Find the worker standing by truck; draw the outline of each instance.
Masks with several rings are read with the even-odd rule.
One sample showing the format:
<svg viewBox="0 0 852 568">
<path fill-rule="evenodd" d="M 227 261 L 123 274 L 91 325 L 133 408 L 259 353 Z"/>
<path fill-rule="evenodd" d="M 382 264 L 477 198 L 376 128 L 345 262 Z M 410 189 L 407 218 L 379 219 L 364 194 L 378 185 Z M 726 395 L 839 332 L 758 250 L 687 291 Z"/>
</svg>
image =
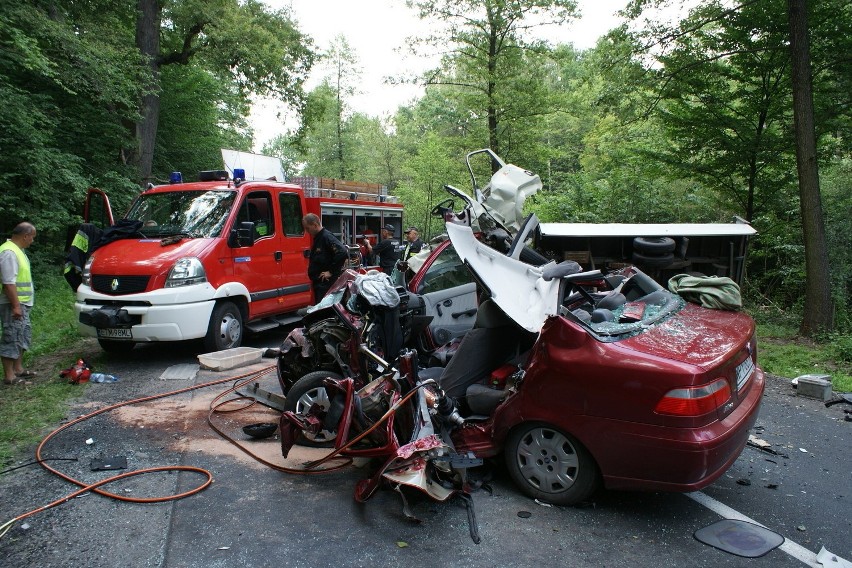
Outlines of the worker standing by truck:
<svg viewBox="0 0 852 568">
<path fill-rule="evenodd" d="M 348 258 L 347 248 L 329 231 L 322 226 L 318 215 L 311 213 L 304 216 L 302 223 L 304 229 L 312 236 L 313 240 L 309 258 L 308 275 L 311 281 L 314 294 L 314 302 L 318 304 L 328 291 L 332 284 L 342 272 L 344 264 Z"/>
<path fill-rule="evenodd" d="M 419 237 L 419 230 L 414 226 L 406 228 L 405 235 L 406 243 L 400 260 L 407 261 L 412 256 L 418 253 L 423 249 L 424 243 Z"/>
<path fill-rule="evenodd" d="M 399 241 L 394 238 L 395 232 L 395 226 L 388 224 L 381 228 L 381 236 L 382 240 L 374 247 L 367 241 L 368 249 L 370 253 L 375 255 L 375 260 L 385 274 L 391 274 L 399 257 Z"/>
</svg>

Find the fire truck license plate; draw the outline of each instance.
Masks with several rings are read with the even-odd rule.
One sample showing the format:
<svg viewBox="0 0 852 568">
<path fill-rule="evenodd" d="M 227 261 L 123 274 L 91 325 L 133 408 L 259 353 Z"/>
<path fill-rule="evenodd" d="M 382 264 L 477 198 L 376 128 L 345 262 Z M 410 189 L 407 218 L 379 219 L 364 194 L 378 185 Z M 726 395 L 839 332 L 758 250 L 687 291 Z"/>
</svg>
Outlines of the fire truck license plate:
<svg viewBox="0 0 852 568">
<path fill-rule="evenodd" d="M 101 338 L 120 339 L 132 339 L 131 329 L 127 328 L 97 328 L 97 336 Z"/>
</svg>

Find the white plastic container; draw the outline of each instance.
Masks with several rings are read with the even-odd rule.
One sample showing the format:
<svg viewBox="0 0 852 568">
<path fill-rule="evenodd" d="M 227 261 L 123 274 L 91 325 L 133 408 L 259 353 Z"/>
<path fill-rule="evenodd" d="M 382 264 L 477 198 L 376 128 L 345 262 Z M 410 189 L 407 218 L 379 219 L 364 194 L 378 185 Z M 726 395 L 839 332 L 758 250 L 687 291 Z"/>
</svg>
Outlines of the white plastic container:
<svg viewBox="0 0 852 568">
<path fill-rule="evenodd" d="M 198 355 L 198 360 L 201 366 L 204 368 L 216 371 L 222 371 L 253 364 L 261 362 L 263 349 L 244 347 L 239 347 L 230 349 Z"/>
</svg>

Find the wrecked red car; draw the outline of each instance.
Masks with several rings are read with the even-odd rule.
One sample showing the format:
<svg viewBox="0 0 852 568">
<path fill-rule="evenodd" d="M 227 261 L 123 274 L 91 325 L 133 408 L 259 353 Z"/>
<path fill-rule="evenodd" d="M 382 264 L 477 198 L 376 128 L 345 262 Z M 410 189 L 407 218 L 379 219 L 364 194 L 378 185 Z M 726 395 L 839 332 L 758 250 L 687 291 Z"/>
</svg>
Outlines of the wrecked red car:
<svg viewBox="0 0 852 568">
<path fill-rule="evenodd" d="M 449 396 L 459 397 L 474 413 L 489 416 L 484 422 L 468 424 L 452 433 L 457 449 L 485 457 L 502 452 L 514 481 L 529 495 L 556 503 L 571 504 L 587 498 L 601 481 L 606 488 L 693 491 L 710 484 L 727 470 L 746 444 L 749 431 L 757 417 L 764 386 L 764 373 L 758 368 L 753 319 L 743 312 L 707 309 L 671 293 L 633 266 L 605 276 L 598 271 L 583 272 L 572 261 L 535 268 L 482 246 L 466 227 L 447 226 L 457 251 L 485 289 L 494 314 L 485 314 L 481 304 L 475 327 L 464 339 L 458 353 L 474 353 L 473 357 L 458 357 L 459 372 L 451 362 L 436 379 Z M 497 387 L 507 364 L 518 367 L 502 390 Z M 478 343 L 475 349 L 464 346 L 465 342 Z"/>
<path fill-rule="evenodd" d="M 413 486 L 442 501 L 456 494 L 466 499 L 473 538 L 477 540 L 470 492 L 477 484 L 470 479 L 481 466 L 501 458 L 516 485 L 530 497 L 566 506 L 587 500 L 599 487 L 632 490 L 694 491 L 709 485 L 731 466 L 745 446 L 760 407 L 766 379 L 757 362 L 754 321 L 739 309 L 739 288 L 728 278 L 712 276 L 700 279 L 701 294 L 676 294 L 633 265 L 608 271 L 585 270 L 573 259 L 557 263 L 532 254 L 526 243 L 539 223 L 533 214 L 518 222 L 519 204 L 511 201 L 511 190 L 529 191 L 540 185 L 533 174 L 499 162 L 491 184 L 479 192 L 501 207 L 486 207 L 448 186 L 466 205 L 461 214 L 454 213 L 452 203 L 440 208 L 451 244 L 440 250 L 450 252 L 442 262 L 432 253 L 408 291 L 412 294 L 447 293 L 447 300 L 472 294 L 473 302 L 446 302 L 441 295 L 423 301 L 429 317 L 451 323 L 455 315 L 474 318 L 472 328 L 456 330 L 463 337 L 445 366 L 423 368 L 415 350 L 404 350 L 392 370 L 377 377 L 322 379 L 328 400 L 281 414 L 282 449 L 284 456 L 301 437 L 310 438 L 323 431 L 335 432 L 335 450 L 313 468 L 336 456 L 379 458 L 385 462 L 356 488 L 356 500 L 366 500 L 383 481 L 394 487 Z M 431 338 L 444 340 L 456 333 L 451 327 L 430 325 Z M 715 292 L 731 286 L 736 290 L 735 302 L 719 302 Z M 456 278 L 462 267 L 473 282 Z M 429 280 L 448 284 L 429 289 Z M 702 293 L 713 296 L 714 302 L 703 302 Z"/>
<path fill-rule="evenodd" d="M 670 292 L 633 266 L 609 274 L 583 270 L 573 261 L 534 267 L 477 241 L 470 227 L 448 224 L 447 229 L 456 251 L 478 283 L 482 295 L 475 323 L 446 367 L 420 369 L 373 387 L 361 397 L 350 384 L 329 381 L 333 402 L 329 411 L 314 406 L 312 419 L 285 413 L 281 427 L 318 428 L 336 424 L 338 450 L 388 458 L 386 463 L 360 493 L 365 499 L 381 478 L 397 485 L 413 472 L 419 480 L 410 483 L 430 493 L 436 484 L 420 479 L 440 474 L 445 490 L 455 468 L 461 474 L 476 460 L 502 455 L 512 479 L 527 495 L 556 504 L 575 504 L 588 498 L 600 485 L 614 489 L 692 491 L 707 486 L 726 471 L 741 452 L 757 416 L 764 387 L 764 373 L 757 367 L 753 320 L 743 312 L 706 309 Z M 422 442 L 423 425 L 410 426 L 412 411 L 394 425 L 387 417 L 402 395 L 414 389 L 424 390 L 425 420 L 432 420 L 426 442 Z M 385 424 L 371 431 L 384 433 L 379 440 L 361 434 L 381 419 Z M 462 491 L 464 475 L 455 478 L 455 489 Z M 441 467 L 427 467 L 433 460 Z"/>
</svg>

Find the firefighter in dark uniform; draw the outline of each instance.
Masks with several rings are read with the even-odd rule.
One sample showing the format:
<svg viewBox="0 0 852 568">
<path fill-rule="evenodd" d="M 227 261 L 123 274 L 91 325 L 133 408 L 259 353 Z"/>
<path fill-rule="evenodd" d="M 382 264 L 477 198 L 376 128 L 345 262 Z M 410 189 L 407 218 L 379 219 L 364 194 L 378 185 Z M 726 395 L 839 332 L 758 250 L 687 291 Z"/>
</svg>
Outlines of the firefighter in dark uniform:
<svg viewBox="0 0 852 568">
<path fill-rule="evenodd" d="M 319 303 L 334 282 L 342 272 L 344 264 L 348 259 L 348 252 L 345 246 L 329 231 L 322 226 L 318 215 L 312 213 L 304 216 L 302 223 L 303 227 L 313 238 L 309 259 L 308 274 L 311 281 L 314 294 L 314 302 Z"/>
<path fill-rule="evenodd" d="M 405 234 L 406 244 L 401 257 L 402 261 L 407 261 L 412 256 L 420 252 L 424 245 L 423 241 L 419 238 L 419 230 L 415 227 L 408 227 L 404 233 Z"/>
<path fill-rule="evenodd" d="M 391 274 L 396 263 L 399 258 L 399 251 L 400 245 L 398 240 L 394 238 L 395 227 L 389 224 L 382 227 L 381 232 L 381 241 L 375 246 L 371 246 L 367 240 L 367 247 L 369 252 L 375 255 L 376 261 L 385 274 Z"/>
</svg>

